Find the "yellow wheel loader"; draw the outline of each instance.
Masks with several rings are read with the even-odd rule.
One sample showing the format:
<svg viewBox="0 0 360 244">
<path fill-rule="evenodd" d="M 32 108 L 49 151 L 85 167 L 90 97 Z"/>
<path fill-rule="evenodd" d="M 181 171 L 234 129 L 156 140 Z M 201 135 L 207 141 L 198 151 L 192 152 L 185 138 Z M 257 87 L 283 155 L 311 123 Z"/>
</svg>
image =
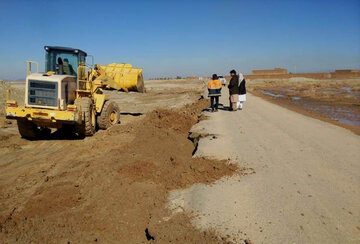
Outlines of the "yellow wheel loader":
<svg viewBox="0 0 360 244">
<path fill-rule="evenodd" d="M 122 88 L 118 80 L 106 75 L 103 69 L 89 67 L 85 65 L 85 61 L 87 54 L 83 50 L 64 47 L 45 46 L 46 55 L 45 58 L 45 73 L 39 73 L 38 68 L 38 63 L 31 61 L 27 61 L 27 70 L 24 106 L 18 106 L 17 101 L 11 100 L 9 91 L 6 103 L 6 118 L 17 120 L 19 131 L 22 137 L 30 139 L 35 139 L 50 133 L 52 128 L 61 128 L 73 130 L 81 137 L 90 136 L 94 134 L 96 129 L 106 129 L 115 124 L 119 123 L 120 115 L 120 110 L 117 104 L 109 99 L 108 95 L 104 94 L 104 89 L 107 88 L 120 90 Z M 127 82 L 128 88 L 143 84 L 141 69 L 136 69 L 130 77 L 134 82 Z M 36 64 L 36 72 L 32 74 L 31 67 Z"/>
</svg>

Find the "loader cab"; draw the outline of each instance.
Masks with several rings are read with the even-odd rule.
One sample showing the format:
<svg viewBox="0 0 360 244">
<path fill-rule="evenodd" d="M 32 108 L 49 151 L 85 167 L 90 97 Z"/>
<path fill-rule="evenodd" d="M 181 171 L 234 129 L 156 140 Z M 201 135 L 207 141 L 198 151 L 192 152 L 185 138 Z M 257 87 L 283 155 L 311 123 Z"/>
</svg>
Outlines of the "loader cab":
<svg viewBox="0 0 360 244">
<path fill-rule="evenodd" d="M 85 63 L 85 58 L 86 60 L 87 53 L 79 49 L 65 47 L 49 46 L 45 46 L 44 48 L 46 52 L 45 61 L 45 72 L 53 71 L 55 74 L 64 75 L 68 75 L 77 76 L 77 69 L 80 63 L 80 62 Z"/>
</svg>

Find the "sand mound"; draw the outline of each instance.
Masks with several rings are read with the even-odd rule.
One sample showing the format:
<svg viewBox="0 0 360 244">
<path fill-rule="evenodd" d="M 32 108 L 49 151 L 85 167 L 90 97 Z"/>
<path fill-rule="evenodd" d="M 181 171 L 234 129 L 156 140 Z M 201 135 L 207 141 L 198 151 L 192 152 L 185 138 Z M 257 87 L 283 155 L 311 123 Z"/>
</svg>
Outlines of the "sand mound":
<svg viewBox="0 0 360 244">
<path fill-rule="evenodd" d="M 2 116 L 5 114 L 5 110 L 6 94 L 6 90 L 9 89 L 9 85 L 5 82 L 1 80 L 0 81 L 0 116 Z"/>
<path fill-rule="evenodd" d="M 0 80 L 0 116 L 4 116 L 5 114 L 6 96 L 7 90 L 10 90 L 11 92 L 11 99 L 17 100 L 18 104 L 21 105 L 24 103 L 24 89 L 14 88 L 12 88 L 9 82 L 7 82 Z"/>
<path fill-rule="evenodd" d="M 19 155 L 29 155 L 17 159 L 0 173 L 1 184 L 0 191 L 1 205 L 0 216 L 0 242 L 58 242 L 69 243 L 92 242 L 115 243 L 140 243 L 147 242 L 145 229 L 160 243 L 219 243 L 219 239 L 214 232 L 203 232 L 192 227 L 188 216 L 180 214 L 173 217 L 166 207 L 169 190 L 183 188 L 196 183 L 211 183 L 225 176 L 233 175 L 238 170 L 236 166 L 226 162 L 191 157 L 194 146 L 187 138 L 189 129 L 198 119 L 199 112 L 208 105 L 208 101 L 201 101 L 178 110 L 157 110 L 148 114 L 141 120 L 124 125 L 115 126 L 106 131 L 100 131 L 94 136 L 81 141 L 62 141 L 30 142 L 18 151 Z M 11 171 L 11 167 L 17 168 Z"/>
</svg>

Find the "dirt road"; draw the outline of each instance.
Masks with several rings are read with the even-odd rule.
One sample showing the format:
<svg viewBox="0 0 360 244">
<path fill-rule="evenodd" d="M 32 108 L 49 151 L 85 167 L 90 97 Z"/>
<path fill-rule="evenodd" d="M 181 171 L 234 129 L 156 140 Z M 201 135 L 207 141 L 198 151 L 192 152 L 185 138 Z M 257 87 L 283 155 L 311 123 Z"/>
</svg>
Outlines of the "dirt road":
<svg viewBox="0 0 360 244">
<path fill-rule="evenodd" d="M 236 174 L 237 166 L 223 161 L 191 157 L 195 145 L 187 138 L 190 127 L 198 121 L 198 115 L 209 103 L 204 100 L 199 100 L 202 87 L 198 80 L 184 81 L 154 81 L 146 83 L 149 91 L 145 94 L 110 92 L 119 104 L 122 111 L 121 123 L 105 131 L 99 131 L 93 136 L 80 140 L 76 138 L 62 136 L 58 130 L 45 140 L 31 141 L 20 138 L 15 123 L 10 124 L 6 123 L 0 129 L 0 243 L 146 243 L 154 237 L 156 243 L 216 243 L 227 239 L 222 239 L 213 231 L 200 231 L 192 226 L 186 214 L 172 214 L 166 207 L 169 190 L 186 188 L 195 183 L 209 184 L 225 176 Z"/>
<path fill-rule="evenodd" d="M 248 238 L 256 243 L 360 243 L 360 137 L 345 129 L 291 111 L 249 94 L 243 111 L 232 112 L 224 111 L 209 114 L 210 119 L 201 122 L 192 129 L 197 133 L 213 135 L 200 139 L 196 157 L 205 155 L 220 159 L 230 159 L 241 167 L 248 167 L 250 173 L 246 176 L 235 176 L 229 179 L 223 179 L 210 186 L 198 184 L 185 190 L 176 190 L 171 193 L 169 207 L 175 211 L 195 212 L 196 217 L 192 223 L 202 229 L 214 228 L 223 235 L 228 235 L 238 240 Z M 221 102 L 228 105 L 227 95 L 222 95 Z"/>
<path fill-rule="evenodd" d="M 28 141 L 20 138 L 15 123 L 0 125 L 0 243 L 129 243 L 148 243 L 146 230 L 154 237 L 156 243 L 237 243 L 241 240 L 249 239 L 258 243 L 357 243 L 360 231 L 360 164 L 360 141 L 358 136 L 345 129 L 304 116 L 250 95 L 243 111 L 208 113 L 209 119 L 203 120 L 192 128 L 194 139 L 202 135 L 193 159 L 194 145 L 187 139 L 189 129 L 199 120 L 198 113 L 208 105 L 208 101 L 198 100 L 203 86 L 199 81 L 154 81 L 147 83 L 148 94 L 108 92 L 122 107 L 121 124 L 83 140 L 58 137 L 55 131 L 50 140 Z M 227 97 L 224 93 L 221 101 L 227 105 Z"/>
</svg>

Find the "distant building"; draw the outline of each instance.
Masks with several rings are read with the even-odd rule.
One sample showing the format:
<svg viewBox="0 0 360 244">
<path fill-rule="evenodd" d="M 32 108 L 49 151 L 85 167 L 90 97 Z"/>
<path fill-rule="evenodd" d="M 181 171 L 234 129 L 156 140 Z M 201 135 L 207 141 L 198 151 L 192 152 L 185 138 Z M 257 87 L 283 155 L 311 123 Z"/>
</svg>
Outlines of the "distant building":
<svg viewBox="0 0 360 244">
<path fill-rule="evenodd" d="M 252 70 L 252 74 L 248 75 L 244 75 L 246 79 L 287 79 L 295 77 L 301 77 L 315 79 L 329 79 L 334 78 L 332 79 L 354 78 L 359 78 L 360 76 L 360 70 L 358 69 L 343 69 L 335 70 L 334 72 L 324 73 L 326 72 L 304 73 L 299 73 L 291 74 L 293 73 L 288 73 L 287 69 L 279 68 L 274 68 L 276 69 L 264 70 Z"/>
<path fill-rule="evenodd" d="M 252 74 L 255 75 L 281 75 L 288 74 L 288 73 L 287 69 L 281 68 L 275 68 L 271 70 L 252 70 Z"/>
<path fill-rule="evenodd" d="M 360 70 L 356 69 L 344 69 L 340 70 L 335 70 L 335 73 L 347 74 L 352 73 L 360 73 Z"/>
</svg>

